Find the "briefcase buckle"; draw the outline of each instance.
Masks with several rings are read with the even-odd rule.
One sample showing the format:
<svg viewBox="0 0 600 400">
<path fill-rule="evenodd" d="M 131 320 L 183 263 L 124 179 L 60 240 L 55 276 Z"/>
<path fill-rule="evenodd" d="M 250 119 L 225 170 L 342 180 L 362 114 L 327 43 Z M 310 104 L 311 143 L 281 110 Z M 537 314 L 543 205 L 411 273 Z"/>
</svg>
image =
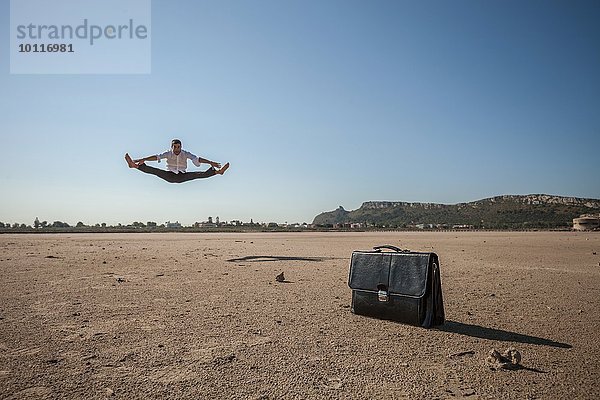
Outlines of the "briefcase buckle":
<svg viewBox="0 0 600 400">
<path fill-rule="evenodd" d="M 384 290 L 379 290 L 378 293 L 378 300 L 381 302 L 387 302 L 389 299 L 388 292 Z"/>
</svg>

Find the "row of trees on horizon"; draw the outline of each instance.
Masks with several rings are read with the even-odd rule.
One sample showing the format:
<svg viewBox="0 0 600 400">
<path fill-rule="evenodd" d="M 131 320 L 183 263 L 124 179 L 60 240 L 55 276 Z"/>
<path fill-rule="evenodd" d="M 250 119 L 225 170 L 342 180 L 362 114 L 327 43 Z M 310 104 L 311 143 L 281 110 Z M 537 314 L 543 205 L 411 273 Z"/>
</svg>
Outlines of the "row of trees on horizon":
<svg viewBox="0 0 600 400">
<path fill-rule="evenodd" d="M 242 222 L 238 220 L 229 222 L 213 223 L 210 217 L 208 222 L 200 223 L 196 223 L 188 227 L 183 226 L 177 222 L 172 223 L 168 222 L 162 224 L 152 221 L 146 223 L 135 221 L 130 224 L 125 224 L 109 225 L 106 223 L 97 223 L 93 225 L 87 225 L 80 221 L 74 226 L 62 221 L 55 221 L 51 223 L 47 221 L 40 221 L 37 216 L 32 225 L 17 222 L 11 223 L 0 222 L 0 229 L 23 230 L 37 230 L 71 228 L 89 229 L 93 230 L 114 229 L 146 229 L 150 230 L 157 229 L 199 228 L 220 228 L 235 227 L 258 228 L 264 227 L 269 228 L 275 228 L 283 226 L 289 227 L 289 224 L 282 225 L 275 223 L 260 223 L 254 222 L 252 218 L 249 222 Z M 293 227 L 308 227 L 307 223 L 301 224 L 292 224 Z"/>
</svg>

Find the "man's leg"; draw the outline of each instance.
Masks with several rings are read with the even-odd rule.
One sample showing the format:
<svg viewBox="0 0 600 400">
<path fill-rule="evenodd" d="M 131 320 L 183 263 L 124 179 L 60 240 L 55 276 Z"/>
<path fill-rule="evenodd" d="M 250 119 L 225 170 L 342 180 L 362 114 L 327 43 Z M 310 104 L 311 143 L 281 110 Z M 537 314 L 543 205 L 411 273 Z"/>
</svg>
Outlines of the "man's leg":
<svg viewBox="0 0 600 400">
<path fill-rule="evenodd" d="M 227 163 L 217 171 L 214 167 L 212 167 L 205 171 L 198 171 L 190 172 L 175 174 L 175 181 L 180 183 L 182 182 L 186 182 L 191 180 L 200 179 L 211 177 L 217 174 L 222 175 L 229 167 L 229 163 Z"/>
<path fill-rule="evenodd" d="M 129 168 L 135 168 L 145 173 L 151 174 L 159 177 L 171 183 L 177 182 L 175 179 L 176 174 L 172 172 L 155 168 L 148 166 L 143 162 L 139 164 L 135 163 L 131 158 L 127 152 L 125 155 L 125 159 L 128 164 Z"/>
<path fill-rule="evenodd" d="M 216 174 L 216 170 L 211 166 L 208 170 L 204 171 L 199 171 L 180 173 L 175 175 L 176 182 L 180 183 L 198 179 L 208 178 Z"/>
<path fill-rule="evenodd" d="M 170 171 L 160 169 L 149 166 L 143 163 L 136 168 L 140 171 L 157 176 L 171 183 L 178 183 L 177 177 L 181 174 L 176 174 Z"/>
<path fill-rule="evenodd" d="M 213 167 L 211 167 L 205 171 L 186 172 L 182 174 L 175 174 L 175 178 L 176 182 L 185 182 L 190 181 L 196 179 L 210 178 L 212 176 L 219 175 L 223 175 L 229 166 L 229 163 L 223 165 L 220 169 L 216 169 Z"/>
</svg>

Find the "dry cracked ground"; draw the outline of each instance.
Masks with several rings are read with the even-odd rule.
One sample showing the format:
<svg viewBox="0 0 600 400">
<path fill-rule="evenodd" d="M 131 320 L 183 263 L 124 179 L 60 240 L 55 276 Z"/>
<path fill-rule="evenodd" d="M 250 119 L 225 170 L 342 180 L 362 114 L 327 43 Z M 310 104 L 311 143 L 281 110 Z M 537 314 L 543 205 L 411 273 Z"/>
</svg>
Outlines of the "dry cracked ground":
<svg viewBox="0 0 600 400">
<path fill-rule="evenodd" d="M 600 399 L 600 312 L 600 234 L 578 232 L 392 232 L 386 233 L 107 234 L 0 235 L 0 399 L 402 399 Z M 367 250 L 383 243 L 420 251 L 433 251 L 439 254 L 447 324 L 437 329 L 426 329 L 353 315 L 350 310 L 351 292 L 346 283 L 352 250 Z M 520 367 L 510 370 L 495 367 L 485 361 L 492 349 L 504 351 L 513 346 L 522 356 Z M 284 272 L 283 283 L 274 278 Z"/>
</svg>

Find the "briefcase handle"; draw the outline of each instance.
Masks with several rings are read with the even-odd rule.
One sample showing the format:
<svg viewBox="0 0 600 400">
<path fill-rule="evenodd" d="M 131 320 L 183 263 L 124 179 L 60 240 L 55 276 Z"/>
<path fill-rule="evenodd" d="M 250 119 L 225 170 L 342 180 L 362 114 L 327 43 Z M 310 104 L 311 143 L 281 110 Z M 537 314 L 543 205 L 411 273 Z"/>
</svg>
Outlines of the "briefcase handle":
<svg viewBox="0 0 600 400">
<path fill-rule="evenodd" d="M 376 251 L 380 251 L 383 249 L 387 249 L 395 251 L 395 252 L 408 253 L 411 251 L 409 250 L 404 250 L 392 245 L 383 245 L 379 246 L 376 246 L 372 248 Z"/>
</svg>

